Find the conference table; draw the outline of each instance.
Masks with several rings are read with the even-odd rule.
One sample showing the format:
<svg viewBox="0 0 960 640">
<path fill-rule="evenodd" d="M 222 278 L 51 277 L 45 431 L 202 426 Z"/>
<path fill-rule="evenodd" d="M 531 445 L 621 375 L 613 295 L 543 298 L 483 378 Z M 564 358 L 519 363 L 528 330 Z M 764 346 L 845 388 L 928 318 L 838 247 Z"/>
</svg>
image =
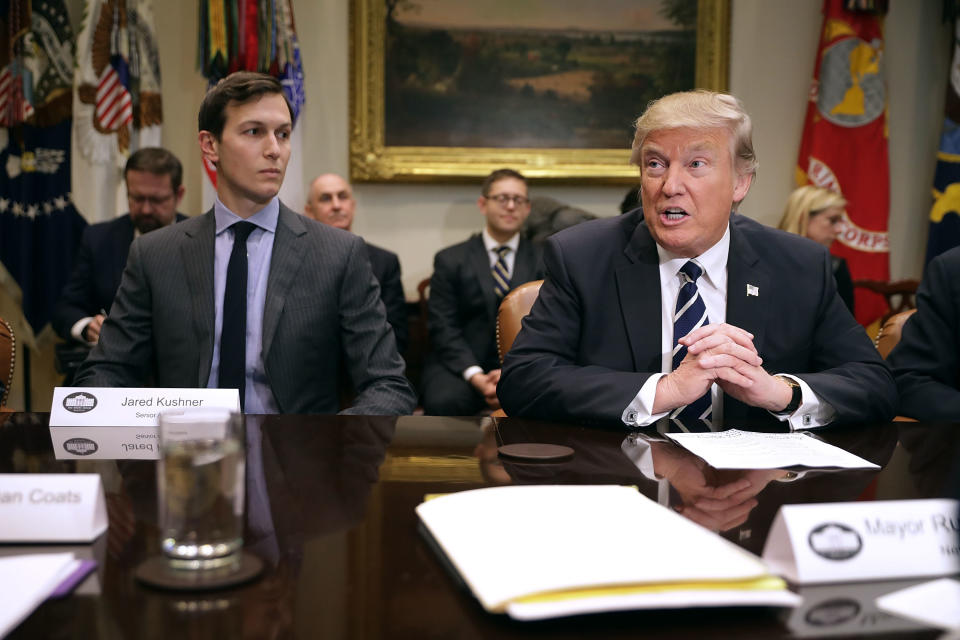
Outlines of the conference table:
<svg viewBox="0 0 960 640">
<path fill-rule="evenodd" d="M 934 638 L 940 632 L 875 610 L 874 597 L 919 581 L 795 587 L 804 603 L 794 610 L 762 607 L 707 608 L 607 613 L 535 622 L 520 622 L 486 612 L 446 567 L 420 530 L 414 508 L 428 495 L 506 484 L 631 484 L 653 500 L 680 500 L 677 488 L 644 474 L 625 453 L 624 442 L 637 437 L 623 429 L 486 417 L 246 416 L 248 513 L 244 547 L 264 561 L 264 574 L 248 584 L 219 591 L 179 592 L 146 587 L 135 579 L 136 566 L 159 551 L 154 459 L 67 459 L 53 448 L 48 413 L 0 413 L 0 473 L 99 473 L 105 489 L 109 529 L 93 543 L 69 548 L 98 562 L 97 570 L 68 597 L 47 601 L 8 636 L 12 638 L 570 638 L 592 637 L 749 638 L 866 636 Z M 960 429 L 953 424 L 892 423 L 835 427 L 819 431 L 822 438 L 881 466 L 881 470 L 813 471 L 768 482 L 742 520 L 716 533 L 758 554 L 781 504 L 953 497 Z M 621 545 L 625 554 L 678 552 L 655 531 L 613 531 L 596 545 Z M 542 462 L 498 456 L 498 446 L 519 443 L 563 445 L 574 449 L 571 457 Z M 0 544 L 0 554 L 25 552 L 27 547 Z M 511 544 L 507 536 L 481 542 L 495 547 Z"/>
</svg>

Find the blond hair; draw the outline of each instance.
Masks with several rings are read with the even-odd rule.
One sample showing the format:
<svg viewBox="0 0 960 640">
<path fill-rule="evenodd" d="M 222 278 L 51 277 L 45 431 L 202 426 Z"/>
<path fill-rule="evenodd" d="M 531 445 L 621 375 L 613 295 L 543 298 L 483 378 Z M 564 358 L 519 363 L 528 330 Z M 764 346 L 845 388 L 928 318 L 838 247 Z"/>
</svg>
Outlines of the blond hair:
<svg viewBox="0 0 960 640">
<path fill-rule="evenodd" d="M 848 203 L 841 194 L 828 189 L 811 185 L 805 185 L 794 190 L 788 198 L 782 219 L 777 228 L 799 235 L 805 236 L 811 217 L 827 209 L 835 207 L 844 208 Z"/>
<path fill-rule="evenodd" d="M 737 98 L 731 95 L 701 89 L 670 94 L 650 103 L 635 124 L 636 130 L 632 146 L 631 163 L 639 165 L 641 161 L 640 153 L 642 145 L 651 133 L 661 130 L 683 128 L 725 128 L 729 133 L 733 143 L 732 151 L 735 169 L 739 175 L 756 175 L 758 164 L 752 142 L 752 121 Z"/>
</svg>

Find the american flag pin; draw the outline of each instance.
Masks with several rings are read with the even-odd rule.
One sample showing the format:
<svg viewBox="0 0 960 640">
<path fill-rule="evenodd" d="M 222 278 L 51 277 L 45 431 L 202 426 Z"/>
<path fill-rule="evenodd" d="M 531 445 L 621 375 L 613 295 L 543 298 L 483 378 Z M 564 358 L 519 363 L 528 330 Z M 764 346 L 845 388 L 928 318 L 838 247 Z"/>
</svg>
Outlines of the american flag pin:
<svg viewBox="0 0 960 640">
<path fill-rule="evenodd" d="M 750 284 L 746 284 L 746 290 L 747 296 L 759 296 L 759 290 L 757 286 Z"/>
</svg>

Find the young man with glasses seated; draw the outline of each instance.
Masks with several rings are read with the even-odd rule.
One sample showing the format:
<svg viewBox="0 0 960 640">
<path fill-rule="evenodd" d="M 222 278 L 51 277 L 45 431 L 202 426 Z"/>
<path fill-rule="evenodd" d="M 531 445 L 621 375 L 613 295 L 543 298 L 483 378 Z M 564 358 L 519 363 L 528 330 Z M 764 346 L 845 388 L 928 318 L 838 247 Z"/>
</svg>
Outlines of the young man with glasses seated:
<svg viewBox="0 0 960 640">
<path fill-rule="evenodd" d="M 132 154 L 125 165 L 124 173 L 129 209 L 128 213 L 113 220 L 92 225 L 84 230 L 71 277 L 64 289 L 54 311 L 52 322 L 54 329 L 62 338 L 92 344 L 97 342 L 104 315 L 109 309 L 119 286 L 131 243 L 135 237 L 185 219 L 177 210 L 184 193 L 181 162 L 171 152 L 162 148 L 143 148 Z"/>
<path fill-rule="evenodd" d="M 472 415 L 485 410 L 499 408 L 496 391 L 500 370 L 496 344 L 496 317 L 500 302 L 506 293 L 523 283 L 541 278 L 540 253 L 535 247 L 521 237 L 520 230 L 530 211 L 526 179 L 513 169 L 498 169 L 484 180 L 477 204 L 485 220 L 484 231 L 436 254 L 429 292 L 429 328 L 431 351 L 425 364 L 422 381 L 424 410 L 429 415 Z"/>
</svg>

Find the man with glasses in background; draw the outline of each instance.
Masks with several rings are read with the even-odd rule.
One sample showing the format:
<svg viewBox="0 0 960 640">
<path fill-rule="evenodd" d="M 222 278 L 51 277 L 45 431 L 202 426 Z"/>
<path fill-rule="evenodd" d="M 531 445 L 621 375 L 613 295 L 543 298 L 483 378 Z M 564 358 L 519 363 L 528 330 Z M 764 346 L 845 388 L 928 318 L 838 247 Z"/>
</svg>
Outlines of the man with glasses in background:
<svg viewBox="0 0 960 640">
<path fill-rule="evenodd" d="M 119 286 L 131 243 L 135 237 L 185 219 L 177 210 L 184 194 L 181 163 L 171 152 L 162 148 L 143 148 L 132 154 L 125 165 L 124 172 L 129 208 L 128 213 L 113 220 L 92 225 L 84 229 L 71 277 L 60 296 L 52 318 L 52 324 L 57 334 L 65 340 L 93 344 L 97 342 L 101 327 Z"/>
<path fill-rule="evenodd" d="M 521 238 L 520 230 L 530 211 L 526 180 L 520 173 L 507 168 L 494 171 L 484 180 L 477 204 L 486 222 L 482 232 L 436 254 L 429 292 L 429 329 L 431 350 L 424 367 L 422 382 L 424 410 L 427 415 L 472 415 L 485 410 L 499 408 L 496 391 L 500 368 L 496 344 L 496 317 L 500 302 L 507 292 L 521 284 L 541 277 L 540 255 L 533 245 Z"/>
</svg>

